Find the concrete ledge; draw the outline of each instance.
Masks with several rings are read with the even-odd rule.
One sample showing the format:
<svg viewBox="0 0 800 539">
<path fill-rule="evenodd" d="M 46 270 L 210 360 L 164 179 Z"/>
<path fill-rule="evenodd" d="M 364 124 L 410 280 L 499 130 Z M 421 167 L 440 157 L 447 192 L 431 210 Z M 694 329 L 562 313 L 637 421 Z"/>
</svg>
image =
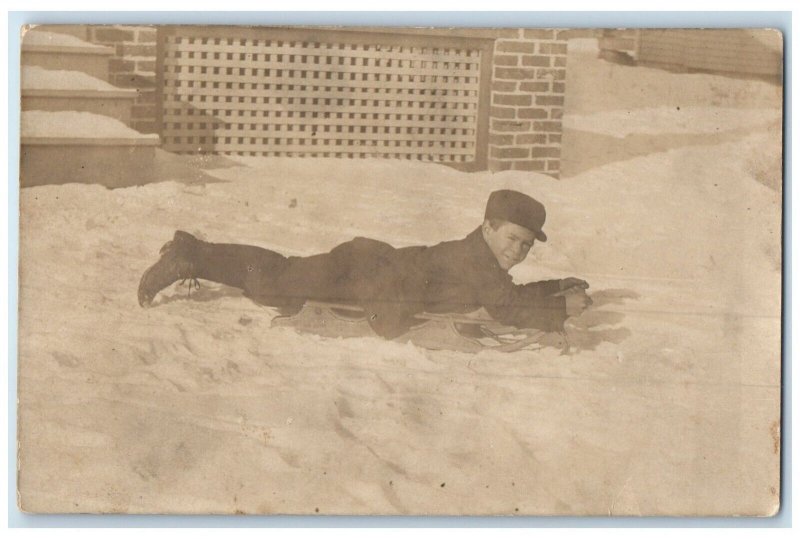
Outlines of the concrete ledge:
<svg viewBox="0 0 800 539">
<path fill-rule="evenodd" d="M 110 188 L 114 188 L 145 184 L 153 181 L 155 174 L 155 145 L 110 145 L 39 144 L 23 139 L 21 151 L 20 174 L 21 187 L 27 187 L 71 183 L 86 183 L 103 185 Z"/>
<path fill-rule="evenodd" d="M 34 110 L 22 112 L 20 181 L 23 187 L 39 185 L 71 183 L 94 183 L 111 187 L 120 187 L 148 183 L 154 179 L 155 151 L 160 142 L 159 136 L 154 134 L 147 135 L 139 133 L 120 122 L 109 117 L 88 112 L 66 111 L 53 112 Z"/>
<path fill-rule="evenodd" d="M 98 90 L 77 89 L 73 90 L 63 89 L 22 89 L 22 97 L 47 97 L 70 98 L 116 99 L 127 99 L 132 100 L 136 98 L 139 93 L 134 89 Z"/>
<path fill-rule="evenodd" d="M 108 57 L 114 55 L 114 50 L 108 47 L 100 47 L 92 45 L 86 46 L 70 46 L 48 45 L 23 45 L 22 50 L 23 54 L 28 53 L 68 54 L 87 55 L 96 55 Z"/>
<path fill-rule="evenodd" d="M 134 90 L 99 91 L 95 90 L 57 90 L 43 89 L 29 90 L 23 89 L 21 102 L 23 111 L 67 111 L 86 112 L 109 117 L 119 121 L 126 125 L 131 125 L 133 105 L 138 93 Z"/>
<path fill-rule="evenodd" d="M 109 76 L 108 72 L 109 60 L 115 52 L 114 48 L 97 45 L 85 42 L 74 36 L 41 31 L 29 31 L 23 36 L 21 50 L 22 56 L 21 65 L 26 66 L 37 66 L 50 70 L 65 70 L 83 72 L 104 81 L 108 80 Z"/>
<path fill-rule="evenodd" d="M 82 72 L 107 82 L 109 78 L 108 65 L 110 56 L 105 54 L 101 55 L 90 55 L 82 53 L 68 52 L 54 53 L 41 50 L 22 50 L 22 65 L 27 66 L 37 66 L 49 70 L 66 70 Z"/>
<path fill-rule="evenodd" d="M 131 147 L 152 147 L 159 146 L 160 142 L 158 135 L 154 134 L 143 135 L 139 138 L 71 138 L 65 137 L 61 138 L 55 137 L 24 137 L 20 140 L 23 145 L 40 146 L 108 146 Z"/>
</svg>

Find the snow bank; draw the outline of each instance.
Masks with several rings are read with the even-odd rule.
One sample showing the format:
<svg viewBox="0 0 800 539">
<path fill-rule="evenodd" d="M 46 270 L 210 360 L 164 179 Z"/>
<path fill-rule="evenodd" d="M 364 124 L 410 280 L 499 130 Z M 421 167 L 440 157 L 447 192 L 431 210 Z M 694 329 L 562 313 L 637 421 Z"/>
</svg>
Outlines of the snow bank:
<svg viewBox="0 0 800 539">
<path fill-rule="evenodd" d="M 775 166 L 754 159 L 759 149 L 776 147 L 776 133 L 767 126 L 739 118 L 728 109 L 749 94 L 749 109 L 765 109 L 770 89 L 760 84 L 693 74 L 687 87 L 674 74 L 617 66 L 572 53 L 569 62 L 596 76 L 592 88 L 577 84 L 567 116 L 574 125 L 592 125 L 601 117 L 612 140 L 631 133 L 628 97 L 642 93 L 640 120 L 671 98 L 697 106 L 692 123 L 665 112 L 657 127 L 670 134 L 680 128 L 708 143 L 674 146 L 594 166 L 561 181 L 527 171 L 464 173 L 442 166 L 409 161 L 267 158 L 183 157 L 160 154 L 164 182 L 115 190 L 89 185 L 41 186 L 21 191 L 20 302 L 21 490 L 23 503 L 53 511 L 382 513 L 711 514 L 766 512 L 774 506 L 778 465 L 770 429 L 779 418 L 780 317 L 780 193 L 757 180 L 757 169 L 774 176 Z M 488 192 L 515 187 L 545 202 L 548 237 L 513 274 L 518 281 L 572 275 L 588 278 L 596 307 L 571 324 L 572 356 L 560 356 L 558 351 L 466 354 L 430 351 L 377 339 L 323 339 L 269 327 L 274 311 L 251 303 L 235 290 L 207 283 L 190 297 L 178 284 L 164 291 L 150 310 L 136 304 L 137 280 L 176 228 L 197 232 L 212 241 L 250 243 L 292 254 L 316 254 L 360 234 L 402 245 L 427 244 L 464 236 L 479 224 Z M 717 128 L 733 131 L 745 125 L 749 131 L 719 141 L 709 134 Z M 720 88 L 720 105 L 707 102 Z M 773 93 L 771 116 L 781 106 Z M 609 102 L 622 89 L 622 103 Z"/>
<path fill-rule="evenodd" d="M 749 109 L 716 107 L 712 108 L 699 106 L 687 107 L 678 106 L 674 108 L 660 107 L 628 110 L 621 114 L 620 111 L 605 111 L 581 116 L 569 115 L 564 118 L 563 123 L 564 128 L 587 131 L 622 138 L 635 134 L 695 134 L 699 133 L 716 134 L 721 132 L 751 130 L 766 126 L 773 126 L 779 131 L 782 117 L 781 110 L 773 108 L 759 109 Z"/>
</svg>

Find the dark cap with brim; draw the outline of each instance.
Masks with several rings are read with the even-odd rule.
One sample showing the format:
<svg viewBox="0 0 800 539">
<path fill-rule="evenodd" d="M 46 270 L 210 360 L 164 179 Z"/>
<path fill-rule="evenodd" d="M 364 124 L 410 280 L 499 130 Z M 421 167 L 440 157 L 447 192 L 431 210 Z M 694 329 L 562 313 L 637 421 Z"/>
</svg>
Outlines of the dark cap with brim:
<svg viewBox="0 0 800 539">
<path fill-rule="evenodd" d="M 521 226 L 533 232 L 538 240 L 544 242 L 548 239 L 542 229 L 546 216 L 545 207 L 539 202 L 525 194 L 511 190 L 499 190 L 491 193 L 486 206 L 485 219 L 501 219 Z"/>
</svg>

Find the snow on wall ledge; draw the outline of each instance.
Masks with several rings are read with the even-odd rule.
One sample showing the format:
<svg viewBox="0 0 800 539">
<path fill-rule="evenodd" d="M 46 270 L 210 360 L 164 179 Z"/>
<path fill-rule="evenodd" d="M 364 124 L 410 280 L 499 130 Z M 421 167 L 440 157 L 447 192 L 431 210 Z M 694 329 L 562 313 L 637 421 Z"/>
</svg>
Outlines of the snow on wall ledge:
<svg viewBox="0 0 800 539">
<path fill-rule="evenodd" d="M 57 70 L 50 70 L 37 66 L 22 66 L 21 79 L 22 89 L 49 90 L 86 90 L 110 92 L 119 92 L 118 88 L 105 81 L 79 71 Z"/>
<path fill-rule="evenodd" d="M 37 29 L 28 29 L 24 34 L 22 38 L 22 44 L 25 49 L 40 47 L 56 47 L 60 48 L 64 51 L 77 50 L 87 53 L 112 53 L 110 49 L 101 45 L 89 43 L 75 36 L 70 35 L 58 32 L 53 32 L 47 31 L 46 27 L 36 27 Z"/>
<path fill-rule="evenodd" d="M 158 141 L 158 136 L 153 134 L 144 135 L 128 127 L 118 120 L 102 115 L 85 112 L 65 111 L 23 111 L 21 125 L 21 138 L 45 137 L 77 139 L 127 139 L 143 141 Z"/>
</svg>

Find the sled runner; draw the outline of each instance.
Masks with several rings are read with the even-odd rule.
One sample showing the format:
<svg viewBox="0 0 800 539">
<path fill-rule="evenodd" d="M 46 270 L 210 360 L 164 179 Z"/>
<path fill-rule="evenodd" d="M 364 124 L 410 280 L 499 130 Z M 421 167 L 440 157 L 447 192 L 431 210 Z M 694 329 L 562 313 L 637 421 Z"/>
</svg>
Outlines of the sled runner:
<svg viewBox="0 0 800 539">
<path fill-rule="evenodd" d="M 566 337 L 559 333 L 549 333 L 534 329 L 521 329 L 503 325 L 492 319 L 483 308 L 466 314 L 444 314 L 422 313 L 415 316 L 419 323 L 411 327 L 408 332 L 394 340 L 398 342 L 410 342 L 421 347 L 434 350 L 452 350 L 473 353 L 489 349 L 504 352 L 511 352 L 523 349 L 537 349 L 545 347 L 553 347 L 563 350 L 569 349 Z M 356 337 L 377 336 L 369 324 L 363 309 L 354 305 L 335 304 L 307 301 L 297 314 L 276 317 L 272 321 L 272 327 L 291 327 L 301 332 L 310 333 L 326 337 Z"/>
</svg>

